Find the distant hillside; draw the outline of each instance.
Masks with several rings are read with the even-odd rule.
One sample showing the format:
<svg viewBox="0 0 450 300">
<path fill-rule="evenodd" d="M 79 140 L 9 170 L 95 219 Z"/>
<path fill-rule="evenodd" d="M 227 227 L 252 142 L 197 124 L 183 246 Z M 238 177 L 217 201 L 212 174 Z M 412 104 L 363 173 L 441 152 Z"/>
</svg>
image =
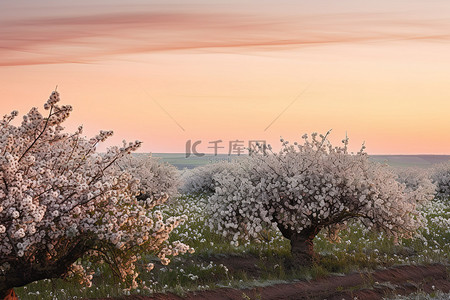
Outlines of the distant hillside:
<svg viewBox="0 0 450 300">
<path fill-rule="evenodd" d="M 376 162 L 385 163 L 394 167 L 415 167 L 426 168 L 430 167 L 434 164 L 445 162 L 450 160 L 450 155 L 371 155 L 370 159 Z M 184 153 L 152 153 L 152 157 L 158 157 L 180 169 L 189 168 L 193 168 L 210 163 L 221 161 L 230 161 L 234 156 L 230 156 L 223 154 L 215 156 L 211 154 L 207 154 L 202 157 L 191 156 L 187 159 Z"/>
<path fill-rule="evenodd" d="M 386 163 L 394 167 L 416 167 L 427 168 L 435 164 L 438 164 L 450 160 L 450 155 L 373 155 L 369 157 L 374 161 L 379 162 Z"/>
</svg>

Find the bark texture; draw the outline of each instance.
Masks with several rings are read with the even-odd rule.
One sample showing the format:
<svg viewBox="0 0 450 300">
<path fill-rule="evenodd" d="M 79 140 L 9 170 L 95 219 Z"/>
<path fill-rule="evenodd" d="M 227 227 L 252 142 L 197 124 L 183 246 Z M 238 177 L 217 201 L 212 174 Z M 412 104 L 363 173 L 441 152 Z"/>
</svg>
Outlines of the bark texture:
<svg viewBox="0 0 450 300">
<path fill-rule="evenodd" d="M 286 229 L 283 225 L 279 224 L 278 223 L 278 227 L 284 237 L 290 240 L 291 248 L 291 252 L 293 259 L 294 266 L 311 266 L 318 258 L 314 251 L 314 245 L 313 241 L 315 237 L 320 231 L 320 227 L 314 227 L 306 228 L 300 232 L 297 232 L 290 229 Z"/>
<path fill-rule="evenodd" d="M 294 263 L 303 266 L 311 266 L 316 259 L 317 261 L 317 257 L 314 251 L 314 247 L 313 240 L 316 235 L 311 235 L 301 232 L 303 233 L 294 233 L 291 237 L 290 241 L 291 247 L 291 253 L 293 257 Z"/>
<path fill-rule="evenodd" d="M 81 241 L 71 247 L 63 256 L 61 256 L 55 260 L 47 260 L 43 259 L 33 263 L 26 260 L 17 259 L 13 261 L 9 261 L 11 267 L 5 275 L 0 276 L 0 299 L 15 299 L 13 298 L 6 298 L 14 287 L 20 287 L 39 280 L 55 278 L 59 278 L 66 274 L 74 262 L 84 255 L 84 253 L 90 249 L 93 244 L 91 241 Z M 12 293 L 15 295 L 14 290 Z"/>
</svg>

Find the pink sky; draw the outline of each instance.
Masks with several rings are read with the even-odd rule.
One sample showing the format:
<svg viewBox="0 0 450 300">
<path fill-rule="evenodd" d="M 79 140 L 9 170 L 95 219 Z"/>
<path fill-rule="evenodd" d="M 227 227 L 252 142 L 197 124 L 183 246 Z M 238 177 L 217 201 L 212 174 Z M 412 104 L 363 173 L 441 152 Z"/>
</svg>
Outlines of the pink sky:
<svg viewBox="0 0 450 300">
<path fill-rule="evenodd" d="M 205 151 L 209 141 L 221 139 L 224 147 L 232 140 L 265 140 L 276 145 L 280 136 L 292 141 L 299 140 L 303 133 L 322 132 L 332 129 L 331 141 L 338 142 L 348 133 L 353 151 L 365 140 L 369 154 L 450 154 L 450 3 L 446 1 L 338 1 L 325 1 L 203 1 L 92 1 L 82 1 L 69 5 L 61 1 L 40 1 L 30 5 L 28 1 L 1 1 L 0 6 L 0 108 L 4 114 L 14 109 L 24 113 L 34 106 L 41 107 L 56 84 L 64 103 L 74 106 L 74 112 L 67 124 L 68 131 L 83 123 L 87 135 L 94 135 L 99 129 L 113 129 L 116 135 L 107 144 L 117 144 L 123 139 L 144 141 L 142 152 L 184 152 L 186 140 L 201 140 Z"/>
</svg>

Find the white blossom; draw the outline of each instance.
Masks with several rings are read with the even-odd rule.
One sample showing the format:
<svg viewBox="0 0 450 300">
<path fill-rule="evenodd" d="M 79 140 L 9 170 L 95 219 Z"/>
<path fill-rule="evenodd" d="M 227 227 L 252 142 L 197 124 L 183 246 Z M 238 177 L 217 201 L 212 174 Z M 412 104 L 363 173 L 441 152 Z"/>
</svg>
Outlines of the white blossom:
<svg viewBox="0 0 450 300">
<path fill-rule="evenodd" d="M 102 155 L 96 153 L 97 145 L 112 135 L 112 131 L 102 131 L 96 136 L 88 140 L 83 137 L 81 127 L 74 133 L 65 133 L 61 124 L 69 117 L 72 107 L 67 105 L 59 106 L 59 93 L 54 91 L 45 105 L 48 114 L 45 118 L 36 108 L 32 108 L 19 126 L 10 124 L 18 112 L 5 115 L 0 122 L 0 200 L 0 265 L 8 264 L 12 267 L 5 273 L 0 274 L 0 290 L 11 288 L 8 284 L 19 278 L 21 285 L 28 283 L 21 272 L 25 270 L 34 275 L 29 280 L 34 281 L 53 275 L 73 276 L 77 274 L 85 274 L 83 283 L 90 284 L 90 271 L 73 262 L 86 255 L 93 264 L 106 261 L 114 265 L 121 278 L 134 287 L 137 274 L 135 266 L 142 252 L 154 253 L 166 264 L 171 260 L 166 256 L 190 252 L 190 247 L 179 242 L 167 242 L 170 232 L 185 220 L 186 216 L 174 217 L 169 220 L 154 219 L 152 211 L 139 204 L 136 197 L 139 191 L 138 181 L 125 171 L 118 171 L 118 165 L 140 146 L 140 142 L 124 143 L 122 147 L 111 147 Z M 155 205 L 162 204 L 168 197 L 161 197 Z M 45 267 L 45 272 L 41 272 L 40 267 Z"/>
<path fill-rule="evenodd" d="M 438 197 L 445 199 L 450 197 L 450 161 L 436 165 L 432 171 L 431 177 L 433 182 L 436 186 L 436 193 Z"/>
<path fill-rule="evenodd" d="M 209 225 L 225 235 L 231 236 L 235 241 L 240 238 L 256 237 L 263 229 L 275 226 L 289 235 L 293 232 L 300 233 L 309 230 L 315 234 L 322 229 L 326 229 L 331 240 L 337 240 L 337 234 L 349 219 L 358 219 L 369 228 L 379 230 L 397 237 L 410 237 L 424 222 L 416 208 L 418 203 L 430 200 L 430 189 L 405 190 L 405 186 L 396 181 L 397 176 L 385 166 L 370 161 L 363 149 L 356 154 L 350 154 L 347 149 L 348 139 L 344 139 L 342 147 L 333 147 L 323 135 L 320 139 L 313 133 L 311 141 L 305 134 L 304 143 L 291 145 L 284 140 L 282 150 L 278 153 L 256 154 L 233 163 L 226 169 L 212 176 L 216 191 L 209 197 L 207 212 L 209 216 Z"/>
</svg>

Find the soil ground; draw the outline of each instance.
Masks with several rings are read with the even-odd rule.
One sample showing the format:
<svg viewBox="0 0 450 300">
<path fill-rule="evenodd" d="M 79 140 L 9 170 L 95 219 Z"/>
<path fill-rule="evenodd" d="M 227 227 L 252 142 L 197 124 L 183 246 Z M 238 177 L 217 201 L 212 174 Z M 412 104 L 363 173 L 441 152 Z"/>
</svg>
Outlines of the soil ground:
<svg viewBox="0 0 450 300">
<path fill-rule="evenodd" d="M 325 299 L 329 300 L 354 299 L 381 299 L 390 295 L 407 295 L 419 291 L 427 293 L 432 293 L 438 290 L 446 293 L 450 293 L 450 280 L 446 266 L 438 264 L 423 266 L 403 266 L 363 273 L 355 273 L 342 276 L 331 276 L 320 279 L 308 281 L 300 281 L 263 287 L 258 287 L 240 290 L 228 288 L 224 288 L 186 293 L 183 297 L 172 294 L 156 294 L 151 297 L 145 296 L 129 296 L 118 299 L 130 300 L 132 299 L 145 300 L 153 299 L 164 300 L 199 299 L 211 300 L 246 299 Z"/>
</svg>

